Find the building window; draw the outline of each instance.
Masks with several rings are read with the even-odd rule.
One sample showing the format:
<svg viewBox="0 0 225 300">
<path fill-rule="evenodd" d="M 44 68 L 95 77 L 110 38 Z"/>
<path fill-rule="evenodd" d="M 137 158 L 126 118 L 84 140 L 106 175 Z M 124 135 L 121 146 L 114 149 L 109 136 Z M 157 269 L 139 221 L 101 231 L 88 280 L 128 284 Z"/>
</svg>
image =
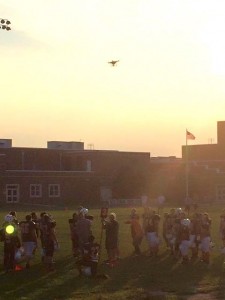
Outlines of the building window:
<svg viewBox="0 0 225 300">
<path fill-rule="evenodd" d="M 49 184 L 49 190 L 48 188 L 49 192 L 49 197 L 60 197 L 60 185 L 58 184 Z"/>
<path fill-rule="evenodd" d="M 225 202 L 225 185 L 217 185 L 217 201 L 221 202 Z"/>
<path fill-rule="evenodd" d="M 30 184 L 30 197 L 34 197 L 39 198 L 42 196 L 42 185 L 40 184 Z"/>
<path fill-rule="evenodd" d="M 6 187 L 6 202 L 9 203 L 14 203 L 19 202 L 19 184 L 7 184 Z"/>
</svg>

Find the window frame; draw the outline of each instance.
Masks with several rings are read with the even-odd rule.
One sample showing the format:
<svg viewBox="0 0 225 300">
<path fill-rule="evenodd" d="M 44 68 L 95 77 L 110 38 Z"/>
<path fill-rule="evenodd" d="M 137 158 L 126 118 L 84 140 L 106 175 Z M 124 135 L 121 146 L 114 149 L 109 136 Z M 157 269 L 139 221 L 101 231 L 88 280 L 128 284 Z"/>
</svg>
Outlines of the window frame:
<svg viewBox="0 0 225 300">
<path fill-rule="evenodd" d="M 18 184 L 6 184 L 6 203 L 18 203 L 20 198 L 20 185 Z M 14 195 L 9 195 L 9 191 L 16 191 L 16 194 Z M 11 201 L 7 200 L 11 197 L 13 198 L 16 197 L 16 200 L 14 200 L 12 199 Z M 11 186 L 12 188 L 9 187 Z"/>
<path fill-rule="evenodd" d="M 34 184 L 30 184 L 30 198 L 41 198 L 42 196 L 42 184 L 38 184 L 32 183 Z M 32 192 L 32 187 L 33 187 L 35 188 L 34 193 L 33 195 Z"/>
<path fill-rule="evenodd" d="M 60 197 L 60 184 L 48 184 L 48 194 L 49 198 L 54 198 L 58 197 L 56 198 Z M 51 189 L 53 188 L 53 193 L 51 193 Z M 57 190 L 57 194 L 56 192 Z"/>
</svg>

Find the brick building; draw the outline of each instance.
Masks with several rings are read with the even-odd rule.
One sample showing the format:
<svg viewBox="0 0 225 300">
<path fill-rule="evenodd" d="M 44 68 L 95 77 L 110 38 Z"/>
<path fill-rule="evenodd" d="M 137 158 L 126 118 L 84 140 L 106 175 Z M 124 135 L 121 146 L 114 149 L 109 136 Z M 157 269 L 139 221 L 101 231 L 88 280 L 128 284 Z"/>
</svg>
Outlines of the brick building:
<svg viewBox="0 0 225 300">
<path fill-rule="evenodd" d="M 148 174 L 150 157 L 150 153 L 128 152 L 96 150 L 85 150 L 82 142 L 66 142 L 54 141 L 48 142 L 47 148 L 34 148 L 12 147 L 12 140 L 1 139 L 0 142 L 0 203 L 42 204 L 62 206 L 82 204 L 96 205 L 101 201 L 109 200 L 114 197 L 121 198 L 139 198 L 146 193 L 148 182 Z"/>
<path fill-rule="evenodd" d="M 171 203 L 182 201 L 185 196 L 185 177 L 186 145 L 182 146 L 182 158 L 170 157 L 151 157 L 149 152 L 130 152 L 95 150 L 85 150 L 83 142 L 69 142 L 49 141 L 46 148 L 33 148 L 13 147 L 10 139 L 0 139 L 0 203 L 41 204 L 64 206 L 81 204 L 98 205 L 102 201 L 114 199 L 140 199 L 144 194 L 151 198 L 155 198 L 160 194 L 164 194 Z M 225 121 L 218 121 L 217 126 L 217 143 L 213 144 L 193 145 L 188 145 L 189 183 L 189 194 L 195 201 L 204 202 L 225 202 Z"/>
<path fill-rule="evenodd" d="M 177 202 L 184 197 L 185 190 L 184 175 L 184 164 L 182 159 L 174 156 L 170 156 L 168 157 L 151 157 L 150 162 L 149 178 L 150 186 L 150 195 L 153 199 L 157 197 L 162 194 L 165 196 L 168 202 L 172 203 Z"/>
<path fill-rule="evenodd" d="M 203 201 L 212 203 L 215 202 L 225 203 L 225 121 L 217 121 L 217 143 L 215 144 L 191 145 L 187 145 L 188 149 L 189 175 L 189 184 L 190 194 L 192 198 L 196 199 L 196 201 Z M 183 162 L 187 161 L 186 160 L 186 146 L 182 146 L 182 154 Z"/>
</svg>

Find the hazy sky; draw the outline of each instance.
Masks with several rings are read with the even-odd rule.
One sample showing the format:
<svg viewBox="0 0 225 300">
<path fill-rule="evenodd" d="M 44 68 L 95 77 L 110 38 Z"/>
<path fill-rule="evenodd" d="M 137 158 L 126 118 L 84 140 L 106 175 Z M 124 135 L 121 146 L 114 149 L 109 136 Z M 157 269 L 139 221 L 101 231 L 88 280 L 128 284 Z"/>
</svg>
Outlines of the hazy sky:
<svg viewBox="0 0 225 300">
<path fill-rule="evenodd" d="M 102 149 L 151 152 L 151 156 L 170 155 L 181 156 L 181 145 L 185 143 L 185 132 L 186 128 L 197 137 L 190 144 L 208 143 L 210 139 L 217 143 L 216 122 L 225 119 L 225 2 L 221 0 L 59 0 L 0 0 L 1 18 L 8 18 L 11 22 L 12 31 L 0 30 L 0 55 L 1 69 L 0 92 L 1 114 L 0 123 L 1 131 L 0 138 L 11 138 L 14 146 L 46 147 L 48 140 L 83 141 L 87 149 L 89 144 L 94 144 L 94 149 Z M 120 59 L 118 67 L 111 67 L 107 62 L 113 59 Z"/>
</svg>

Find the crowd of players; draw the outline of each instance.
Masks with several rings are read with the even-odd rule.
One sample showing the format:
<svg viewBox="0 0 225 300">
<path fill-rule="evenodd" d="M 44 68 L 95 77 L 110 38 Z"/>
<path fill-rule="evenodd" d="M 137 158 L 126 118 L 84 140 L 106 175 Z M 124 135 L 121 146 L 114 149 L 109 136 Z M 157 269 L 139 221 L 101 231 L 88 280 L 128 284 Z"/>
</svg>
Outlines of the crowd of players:
<svg viewBox="0 0 225 300">
<path fill-rule="evenodd" d="M 125 223 L 130 225 L 132 242 L 134 249 L 133 255 L 136 256 L 142 255 L 140 246 L 144 238 L 147 240 L 148 248 L 144 254 L 151 257 L 156 258 L 158 254 L 161 245 L 163 241 L 173 257 L 181 260 L 182 264 L 186 264 L 191 260 L 200 259 L 203 263 L 208 264 L 210 263 L 210 254 L 214 245 L 211 236 L 211 231 L 212 221 L 208 213 L 200 211 L 197 205 L 194 204 L 190 214 L 190 206 L 188 206 L 184 209 L 180 208 L 173 208 L 168 212 L 163 213 L 162 218 L 158 212 L 149 207 L 145 207 L 142 215 L 138 213 L 135 208 L 132 209 L 129 218 Z M 220 217 L 220 226 L 219 231 L 222 242 L 221 252 L 225 254 L 225 210 Z M 118 247 L 118 243 L 113 252 L 115 255 L 108 258 L 112 261 L 112 266 L 117 260 Z"/>
<path fill-rule="evenodd" d="M 0 230 L 0 241 L 4 243 L 3 249 L 4 255 L 3 264 L 5 272 L 24 269 L 24 268 L 29 269 L 31 266 L 31 261 L 38 247 L 38 243 L 41 251 L 41 260 L 47 271 L 54 271 L 54 259 L 53 261 L 54 252 L 59 249 L 59 246 L 56 234 L 56 222 L 51 215 L 45 212 L 40 213 L 40 217 L 34 212 L 27 214 L 24 221 L 18 221 L 16 211 L 11 211 L 5 216 L 4 221 Z M 80 276 L 84 270 L 86 275 L 93 276 L 97 275 L 97 268 L 100 250 L 100 245 L 94 241 L 94 237 L 92 234 L 91 228 L 93 217 L 88 215 L 88 209 L 81 207 L 79 207 L 77 212 L 74 213 L 71 219 L 69 219 L 69 223 L 73 254 L 76 259 L 76 263 Z"/>
<path fill-rule="evenodd" d="M 197 206 L 194 206 L 191 214 L 189 209 L 174 208 L 167 212 L 165 212 L 161 218 L 160 213 L 146 206 L 141 216 L 134 207 L 125 223 L 130 225 L 132 241 L 134 249 L 134 256 L 142 255 L 140 246 L 145 237 L 148 244 L 147 256 L 157 257 L 163 239 L 172 256 L 178 258 L 182 258 L 182 263 L 185 264 L 194 259 L 200 258 L 202 262 L 209 264 L 210 260 L 210 253 L 213 246 L 211 235 L 211 231 L 212 221 L 208 214 L 200 212 Z M 0 239 L 4 244 L 4 268 L 6 273 L 19 267 L 17 263 L 22 257 L 25 263 L 24 267 L 29 270 L 32 257 L 36 251 L 39 238 L 41 246 L 41 259 L 48 272 L 54 270 L 54 263 L 53 258 L 54 252 L 59 246 L 55 231 L 56 223 L 52 216 L 45 212 L 42 212 L 39 217 L 33 212 L 25 217 L 25 220 L 18 222 L 16 212 L 12 211 L 5 216 L 5 220 L 0 231 Z M 103 231 L 105 229 L 105 247 L 107 251 L 108 258 L 105 262 L 111 266 L 115 266 L 118 262 L 119 256 L 119 222 L 117 221 L 116 214 L 112 212 L 107 216 L 102 216 L 102 228 L 100 242 L 96 244 L 91 228 L 93 217 L 88 214 L 88 209 L 81 207 L 72 216 L 69 220 L 70 235 L 72 243 L 73 254 L 76 259 L 76 264 L 80 275 L 96 276 L 100 254 Z M 221 213 L 220 232 L 224 248 L 222 250 L 225 254 L 225 212 Z M 160 228 L 162 228 L 162 234 L 160 234 Z"/>
<path fill-rule="evenodd" d="M 184 209 L 180 208 L 173 208 L 168 212 L 163 213 L 162 217 L 153 209 L 149 207 L 144 207 L 144 211 L 141 215 L 134 207 L 132 210 L 125 224 L 129 224 L 131 232 L 132 242 L 134 249 L 133 256 L 146 255 L 155 258 L 157 257 L 161 244 L 164 242 L 171 255 L 177 259 L 181 259 L 182 264 L 186 264 L 191 260 L 195 260 L 199 258 L 203 263 L 210 264 L 210 254 L 214 245 L 211 236 L 212 221 L 208 213 L 200 211 L 197 205 L 193 205 L 193 207 L 188 206 Z M 107 218 L 102 218 L 102 228 L 105 229 L 105 247 L 109 258 L 104 262 L 113 267 L 119 262 L 119 223 L 117 220 L 116 214 L 112 212 Z M 73 224 L 74 228 L 75 236 L 73 243 L 75 251 L 74 253 L 75 257 L 77 249 L 82 249 L 83 239 L 80 240 L 81 245 L 74 243 L 74 240 L 78 242 L 80 238 L 77 234 L 80 230 L 79 217 L 76 215 L 76 220 Z M 223 245 L 221 249 L 225 255 L 225 211 L 220 215 L 220 226 L 219 231 Z M 144 238 L 148 241 L 148 250 L 141 254 L 141 244 Z"/>
<path fill-rule="evenodd" d="M 162 236 L 168 249 L 170 249 L 171 255 L 177 258 L 182 258 L 182 264 L 187 264 L 189 260 L 198 258 L 201 252 L 201 261 L 208 264 L 210 260 L 210 253 L 213 246 L 211 235 L 211 229 L 212 221 L 208 214 L 199 212 L 197 205 L 190 216 L 189 214 L 189 210 L 184 210 L 180 208 L 176 208 L 172 209 L 168 212 L 164 213 L 162 223 Z M 161 240 L 159 236 L 159 228 L 160 216 L 153 210 L 146 208 L 143 217 L 143 227 L 149 246 L 149 256 L 157 256 Z"/>
<path fill-rule="evenodd" d="M 24 268 L 20 265 L 16 263 L 21 260 L 22 256 L 25 263 L 25 268 L 28 269 L 30 268 L 30 263 L 37 248 L 38 244 L 38 238 L 40 239 L 41 247 L 41 259 L 45 266 L 47 271 L 53 271 L 54 269 L 53 255 L 58 246 L 58 242 L 57 240 L 55 231 L 56 223 L 52 216 L 45 212 L 42 212 L 39 218 L 35 212 L 33 212 L 25 217 L 25 220 L 19 222 L 15 211 L 11 211 L 5 216 L 3 225 L 0 231 L 0 239 L 4 244 L 4 259 L 3 263 L 5 272 L 7 273 L 10 271 L 21 269 Z"/>
</svg>

